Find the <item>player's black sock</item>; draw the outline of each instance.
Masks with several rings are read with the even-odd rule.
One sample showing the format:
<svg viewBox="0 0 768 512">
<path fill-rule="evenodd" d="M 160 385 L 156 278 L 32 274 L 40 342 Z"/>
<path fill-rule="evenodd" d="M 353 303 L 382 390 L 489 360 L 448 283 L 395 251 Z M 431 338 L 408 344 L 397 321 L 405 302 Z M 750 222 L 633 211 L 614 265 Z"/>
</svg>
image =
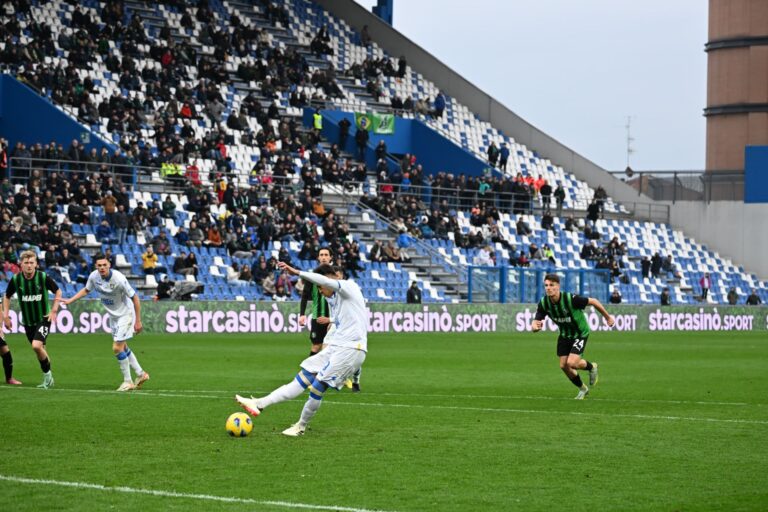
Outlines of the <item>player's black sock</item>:
<svg viewBox="0 0 768 512">
<path fill-rule="evenodd" d="M 11 352 L 9 352 L 2 354 L 2 362 L 5 374 L 6 381 L 12 377 L 13 367 L 13 360 Z"/>
<path fill-rule="evenodd" d="M 51 368 L 50 362 L 48 358 L 46 356 L 46 360 L 39 361 L 42 372 L 45 373 L 49 372 Z"/>
<path fill-rule="evenodd" d="M 593 369 L 593 364 L 588 361 L 585 360 L 586 364 L 585 370 L 590 371 Z"/>
<path fill-rule="evenodd" d="M 583 383 L 579 375 L 578 374 L 574 377 L 569 377 L 569 378 L 574 385 L 580 389 L 583 387 Z"/>
</svg>

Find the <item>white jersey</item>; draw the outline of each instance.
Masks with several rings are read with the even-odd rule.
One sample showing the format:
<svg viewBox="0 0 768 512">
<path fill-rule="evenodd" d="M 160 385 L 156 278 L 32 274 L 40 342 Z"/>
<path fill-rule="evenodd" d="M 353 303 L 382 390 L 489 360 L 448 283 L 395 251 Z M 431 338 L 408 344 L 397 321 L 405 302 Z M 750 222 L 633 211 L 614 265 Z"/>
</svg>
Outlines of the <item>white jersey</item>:
<svg viewBox="0 0 768 512">
<path fill-rule="evenodd" d="M 113 320 L 117 320 L 128 317 L 133 318 L 135 315 L 132 299 L 136 293 L 128 281 L 124 274 L 116 270 L 111 269 L 106 279 L 102 278 L 98 271 L 93 271 L 90 275 L 86 284 L 85 288 L 89 293 L 95 290 L 101 295 L 101 302 Z"/>
<path fill-rule="evenodd" d="M 316 273 L 306 272 L 300 272 L 300 277 L 316 284 L 337 291 L 332 296 L 326 298 L 330 309 L 330 316 L 333 328 L 329 330 L 324 340 L 324 344 L 356 349 L 367 352 L 368 314 L 362 292 L 359 287 L 354 281 L 331 279 Z"/>
</svg>

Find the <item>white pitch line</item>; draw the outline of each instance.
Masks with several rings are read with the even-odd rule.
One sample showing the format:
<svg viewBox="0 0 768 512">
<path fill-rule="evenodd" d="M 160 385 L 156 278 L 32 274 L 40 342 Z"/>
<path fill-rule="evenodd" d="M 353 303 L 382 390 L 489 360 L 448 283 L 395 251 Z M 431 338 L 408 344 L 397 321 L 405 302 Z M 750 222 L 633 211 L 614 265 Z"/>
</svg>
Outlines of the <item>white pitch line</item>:
<svg viewBox="0 0 768 512">
<path fill-rule="evenodd" d="M 723 419 L 717 418 L 686 417 L 680 416 L 647 415 L 641 414 L 615 414 L 588 412 L 572 411 L 557 411 L 503 408 L 489 408 L 454 406 L 420 405 L 400 404 L 363 403 L 357 402 L 328 402 L 337 405 L 366 406 L 377 406 L 382 407 L 428 409 L 487 412 L 523 413 L 528 414 L 571 415 L 601 417 L 612 418 L 617 417 L 641 419 L 653 419 L 662 420 L 685 421 L 714 422 L 768 425 L 768 420 Z"/>
<path fill-rule="evenodd" d="M 136 488 L 121 486 L 114 487 L 84 482 L 61 481 L 46 479 L 37 479 L 4 475 L 0 474 L 0 480 L 18 483 L 40 485 L 46 485 L 131 494 L 140 494 L 163 497 L 245 504 L 254 505 L 282 507 L 292 509 L 318 510 L 340 512 L 385 512 L 383 511 L 351 507 L 318 505 L 280 501 L 262 500 L 201 494 L 183 493 L 172 491 Z"/>
<path fill-rule="evenodd" d="M 573 398 L 569 398 L 535 395 L 475 395 L 433 394 L 377 392 L 376 396 L 392 396 L 459 399 L 499 399 L 522 400 L 542 400 L 572 402 Z M 589 396 L 589 402 L 636 403 L 688 405 L 723 406 L 746 407 L 766 407 L 768 404 L 758 403 L 681 400 L 641 399 L 623 399 L 601 398 Z M 144 389 L 131 394 L 138 394 L 173 397 L 186 396 L 197 398 L 218 398 L 215 394 L 227 396 L 232 395 L 237 391 L 225 390 L 197 390 L 175 389 Z M 126 393 L 109 390 L 93 390 L 66 388 L 53 388 L 62 392 L 62 390 L 98 393 L 121 394 Z M 0 389 L 37 389 L 25 387 L 0 387 Z M 253 390 L 252 393 L 268 393 L 272 390 Z"/>
<path fill-rule="evenodd" d="M 489 408 L 458 406 L 450 406 L 411 404 L 401 404 L 327 401 L 327 404 L 378 407 L 449 410 L 483 412 L 500 412 L 536 414 L 571 415 L 583 416 L 604 417 L 608 418 L 615 417 L 680 421 L 688 421 L 747 424 L 768 425 L 768 420 L 729 419 L 676 416 L 633 414 L 613 414 L 593 412 L 567 411 L 555 411 L 509 408 Z M 197 395 L 182 393 L 160 393 L 143 390 L 130 393 L 131 396 L 184 398 L 224 399 L 226 396 L 212 395 Z M 57 388 L 53 390 L 40 390 L 33 388 L 6 387 L 1 389 L 25 389 L 46 392 L 56 391 L 61 392 L 77 392 L 84 393 L 125 395 L 129 393 L 106 390 L 94 390 Z"/>
</svg>

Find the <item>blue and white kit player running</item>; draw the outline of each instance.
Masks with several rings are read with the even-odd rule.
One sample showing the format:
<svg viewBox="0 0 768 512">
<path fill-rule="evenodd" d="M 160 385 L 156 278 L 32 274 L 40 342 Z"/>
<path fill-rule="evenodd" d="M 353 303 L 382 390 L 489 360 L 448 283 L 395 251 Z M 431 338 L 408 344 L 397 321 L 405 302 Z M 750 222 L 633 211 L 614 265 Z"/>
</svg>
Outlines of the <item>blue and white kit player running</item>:
<svg viewBox="0 0 768 512">
<path fill-rule="evenodd" d="M 310 282 L 317 284 L 320 291 L 327 299 L 334 325 L 324 339 L 326 347 L 317 354 L 302 361 L 300 370 L 292 381 L 278 388 L 263 398 L 246 398 L 236 395 L 237 402 L 253 416 L 258 416 L 265 407 L 296 398 L 306 390 L 310 391 L 309 396 L 303 407 L 299 421 L 281 433 L 294 437 L 303 435 L 307 425 L 320 407 L 325 391 L 329 388 L 341 389 L 344 385 L 345 380 L 352 378 L 361 367 L 367 355 L 367 338 L 368 316 L 363 295 L 359 287 L 354 281 L 337 279 L 337 269 L 327 264 L 321 265 L 313 272 L 301 272 L 282 262 L 278 262 L 279 268 Z"/>
<path fill-rule="evenodd" d="M 118 361 L 123 377 L 123 382 L 117 390 L 122 392 L 140 388 L 150 377 L 148 373 L 142 369 L 136 357 L 127 345 L 127 341 L 142 330 L 141 311 L 139 297 L 126 278 L 121 272 L 111 269 L 109 259 L 102 254 L 98 254 L 94 258 L 96 270 L 91 273 L 84 288 L 70 299 L 61 299 L 62 303 L 68 305 L 85 296 L 94 290 L 98 292 L 101 298 L 101 302 L 109 315 L 111 332 L 113 339 L 113 351 Z M 131 379 L 131 367 L 136 375 L 135 381 Z"/>
</svg>

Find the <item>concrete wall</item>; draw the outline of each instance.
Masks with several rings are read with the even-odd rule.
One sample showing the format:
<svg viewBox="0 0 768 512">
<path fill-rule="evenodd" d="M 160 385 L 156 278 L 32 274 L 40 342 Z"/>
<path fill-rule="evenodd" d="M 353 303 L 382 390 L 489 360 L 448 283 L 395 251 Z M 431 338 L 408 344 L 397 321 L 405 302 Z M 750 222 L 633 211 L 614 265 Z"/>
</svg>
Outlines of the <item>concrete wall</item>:
<svg viewBox="0 0 768 512">
<path fill-rule="evenodd" d="M 638 197 L 637 191 L 607 173 L 600 167 L 559 142 L 526 121 L 457 73 L 415 43 L 352 0 L 314 0 L 325 9 L 343 19 L 359 32 L 366 24 L 373 39 L 392 56 L 406 55 L 410 67 L 428 78 L 449 95 L 468 107 L 483 120 L 488 122 L 511 137 L 571 172 L 594 188 L 601 184 L 611 197 L 621 202 L 651 202 L 646 196 Z M 407 2 L 402 2 L 399 8 L 407 9 Z"/>
<path fill-rule="evenodd" d="M 27 146 L 37 143 L 47 143 L 54 141 L 61 143 L 66 151 L 74 138 L 80 141 L 88 140 L 87 148 L 95 147 L 100 151 L 102 147 L 113 148 L 112 143 L 104 140 L 54 106 L 50 101 L 9 75 L 3 73 L 0 77 L 0 131 L 9 142 L 9 148 L 13 148 L 17 142 L 24 142 Z"/>
<path fill-rule="evenodd" d="M 686 235 L 707 246 L 721 255 L 729 258 L 749 272 L 754 273 L 763 280 L 768 280 L 768 260 L 765 256 L 768 252 L 768 228 L 765 223 L 768 218 L 768 204 L 748 204 L 738 201 L 714 201 L 708 204 L 701 202 L 678 202 L 671 206 L 671 223 L 675 228 L 683 230 Z"/>
</svg>

